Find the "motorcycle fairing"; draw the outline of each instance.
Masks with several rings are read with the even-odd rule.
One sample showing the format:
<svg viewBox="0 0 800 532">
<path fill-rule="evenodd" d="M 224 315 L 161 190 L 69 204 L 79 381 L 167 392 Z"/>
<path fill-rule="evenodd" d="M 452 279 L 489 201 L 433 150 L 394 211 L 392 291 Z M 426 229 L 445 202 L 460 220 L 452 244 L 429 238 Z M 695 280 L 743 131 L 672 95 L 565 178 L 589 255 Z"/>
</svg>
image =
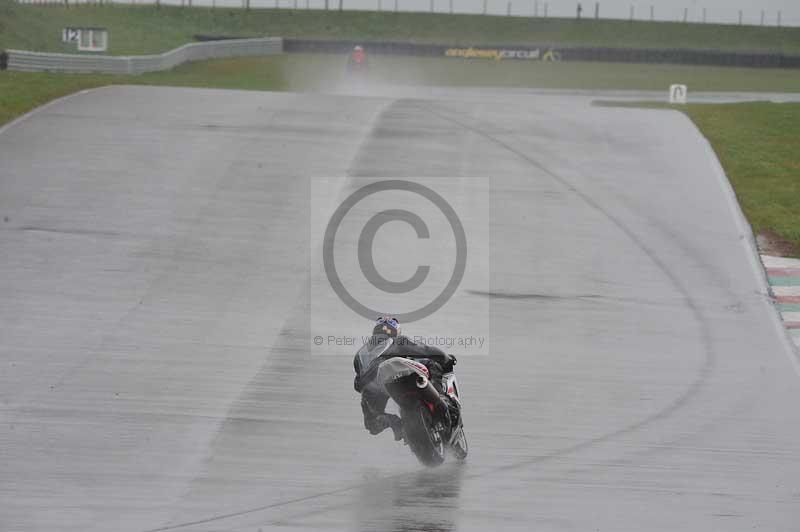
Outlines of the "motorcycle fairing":
<svg viewBox="0 0 800 532">
<path fill-rule="evenodd" d="M 457 379 L 454 373 L 450 372 L 443 375 L 444 389 L 449 397 L 452 399 L 460 406 L 461 404 L 459 396 L 459 389 Z"/>
</svg>

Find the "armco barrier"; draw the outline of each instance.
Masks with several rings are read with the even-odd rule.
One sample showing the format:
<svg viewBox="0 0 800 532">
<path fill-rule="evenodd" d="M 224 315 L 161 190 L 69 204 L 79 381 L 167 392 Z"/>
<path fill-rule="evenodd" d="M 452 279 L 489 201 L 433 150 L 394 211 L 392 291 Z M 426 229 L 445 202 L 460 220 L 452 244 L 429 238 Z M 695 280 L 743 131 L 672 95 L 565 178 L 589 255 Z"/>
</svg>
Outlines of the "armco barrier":
<svg viewBox="0 0 800 532">
<path fill-rule="evenodd" d="M 119 56 L 46 53 L 12 50 L 8 50 L 8 70 L 27 71 L 43 71 L 73 73 L 139 74 L 152 71 L 167 70 L 185 62 L 217 58 L 268 55 L 282 52 L 282 39 L 277 37 L 265 38 L 230 40 L 211 42 L 191 43 L 158 55 L 134 56 Z"/>
<path fill-rule="evenodd" d="M 641 63 L 665 63 L 676 64 L 776 68 L 800 68 L 800 56 L 775 53 L 752 53 L 706 50 L 680 49 L 637 49 L 615 48 L 566 47 L 550 45 L 483 45 L 479 46 L 424 44 L 401 42 L 376 42 L 300 39 L 284 39 L 284 52 L 300 52 L 345 53 L 357 45 L 365 46 L 366 52 L 398 55 L 433 56 L 458 55 L 446 52 L 456 50 L 490 51 L 505 52 L 502 56 L 510 58 L 515 56 L 523 60 L 538 59 L 542 60 L 583 61 Z M 473 53 L 472 57 L 488 56 L 486 54 Z M 463 58 L 471 55 L 460 54 Z M 530 54 L 518 54 L 524 51 Z"/>
</svg>

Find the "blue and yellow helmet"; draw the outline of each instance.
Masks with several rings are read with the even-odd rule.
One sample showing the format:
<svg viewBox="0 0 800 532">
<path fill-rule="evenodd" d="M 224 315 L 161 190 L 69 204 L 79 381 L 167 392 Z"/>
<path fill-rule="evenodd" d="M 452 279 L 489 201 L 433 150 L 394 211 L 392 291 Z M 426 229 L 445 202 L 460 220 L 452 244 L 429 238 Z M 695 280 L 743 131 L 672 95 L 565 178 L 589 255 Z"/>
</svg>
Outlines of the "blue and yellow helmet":
<svg viewBox="0 0 800 532">
<path fill-rule="evenodd" d="M 381 334 L 385 334 L 391 337 L 396 337 L 399 333 L 399 322 L 395 317 L 389 316 L 379 316 L 376 320 L 373 330 L 373 335 Z"/>
</svg>

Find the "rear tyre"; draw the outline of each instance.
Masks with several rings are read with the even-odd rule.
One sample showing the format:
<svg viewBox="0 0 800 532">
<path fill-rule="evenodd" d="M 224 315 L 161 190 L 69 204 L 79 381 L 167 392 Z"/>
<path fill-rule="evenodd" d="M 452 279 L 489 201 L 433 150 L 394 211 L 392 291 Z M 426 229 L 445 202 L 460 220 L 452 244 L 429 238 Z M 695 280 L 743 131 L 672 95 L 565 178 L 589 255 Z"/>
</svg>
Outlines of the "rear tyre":
<svg viewBox="0 0 800 532">
<path fill-rule="evenodd" d="M 402 416 L 406 439 L 410 448 L 422 464 L 431 467 L 439 465 L 445 460 L 445 444 L 441 433 L 435 429 L 432 414 L 424 405 L 419 405 L 416 409 L 404 411 Z"/>
</svg>

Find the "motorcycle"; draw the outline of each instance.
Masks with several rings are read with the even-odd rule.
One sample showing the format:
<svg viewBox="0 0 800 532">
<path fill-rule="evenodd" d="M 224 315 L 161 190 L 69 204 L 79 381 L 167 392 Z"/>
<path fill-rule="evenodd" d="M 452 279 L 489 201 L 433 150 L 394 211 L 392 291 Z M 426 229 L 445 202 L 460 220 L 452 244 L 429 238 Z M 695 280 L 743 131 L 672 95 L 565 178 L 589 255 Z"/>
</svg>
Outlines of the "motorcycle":
<svg viewBox="0 0 800 532">
<path fill-rule="evenodd" d="M 356 46 L 348 57 L 347 66 L 347 73 L 351 75 L 363 75 L 367 73 L 368 67 L 367 57 L 362 46 Z"/>
<path fill-rule="evenodd" d="M 358 352 L 362 370 L 361 380 L 369 386 L 378 386 L 397 404 L 400 410 L 405 441 L 421 463 L 428 466 L 436 466 L 443 462 L 449 450 L 458 460 L 464 460 L 469 452 L 462 419 L 458 385 L 455 374 L 451 371 L 442 376 L 442 388 L 458 409 L 449 409 L 430 380 L 430 372 L 424 364 L 412 359 L 400 357 L 382 357 L 393 343 L 392 337 L 364 346 Z"/>
</svg>

